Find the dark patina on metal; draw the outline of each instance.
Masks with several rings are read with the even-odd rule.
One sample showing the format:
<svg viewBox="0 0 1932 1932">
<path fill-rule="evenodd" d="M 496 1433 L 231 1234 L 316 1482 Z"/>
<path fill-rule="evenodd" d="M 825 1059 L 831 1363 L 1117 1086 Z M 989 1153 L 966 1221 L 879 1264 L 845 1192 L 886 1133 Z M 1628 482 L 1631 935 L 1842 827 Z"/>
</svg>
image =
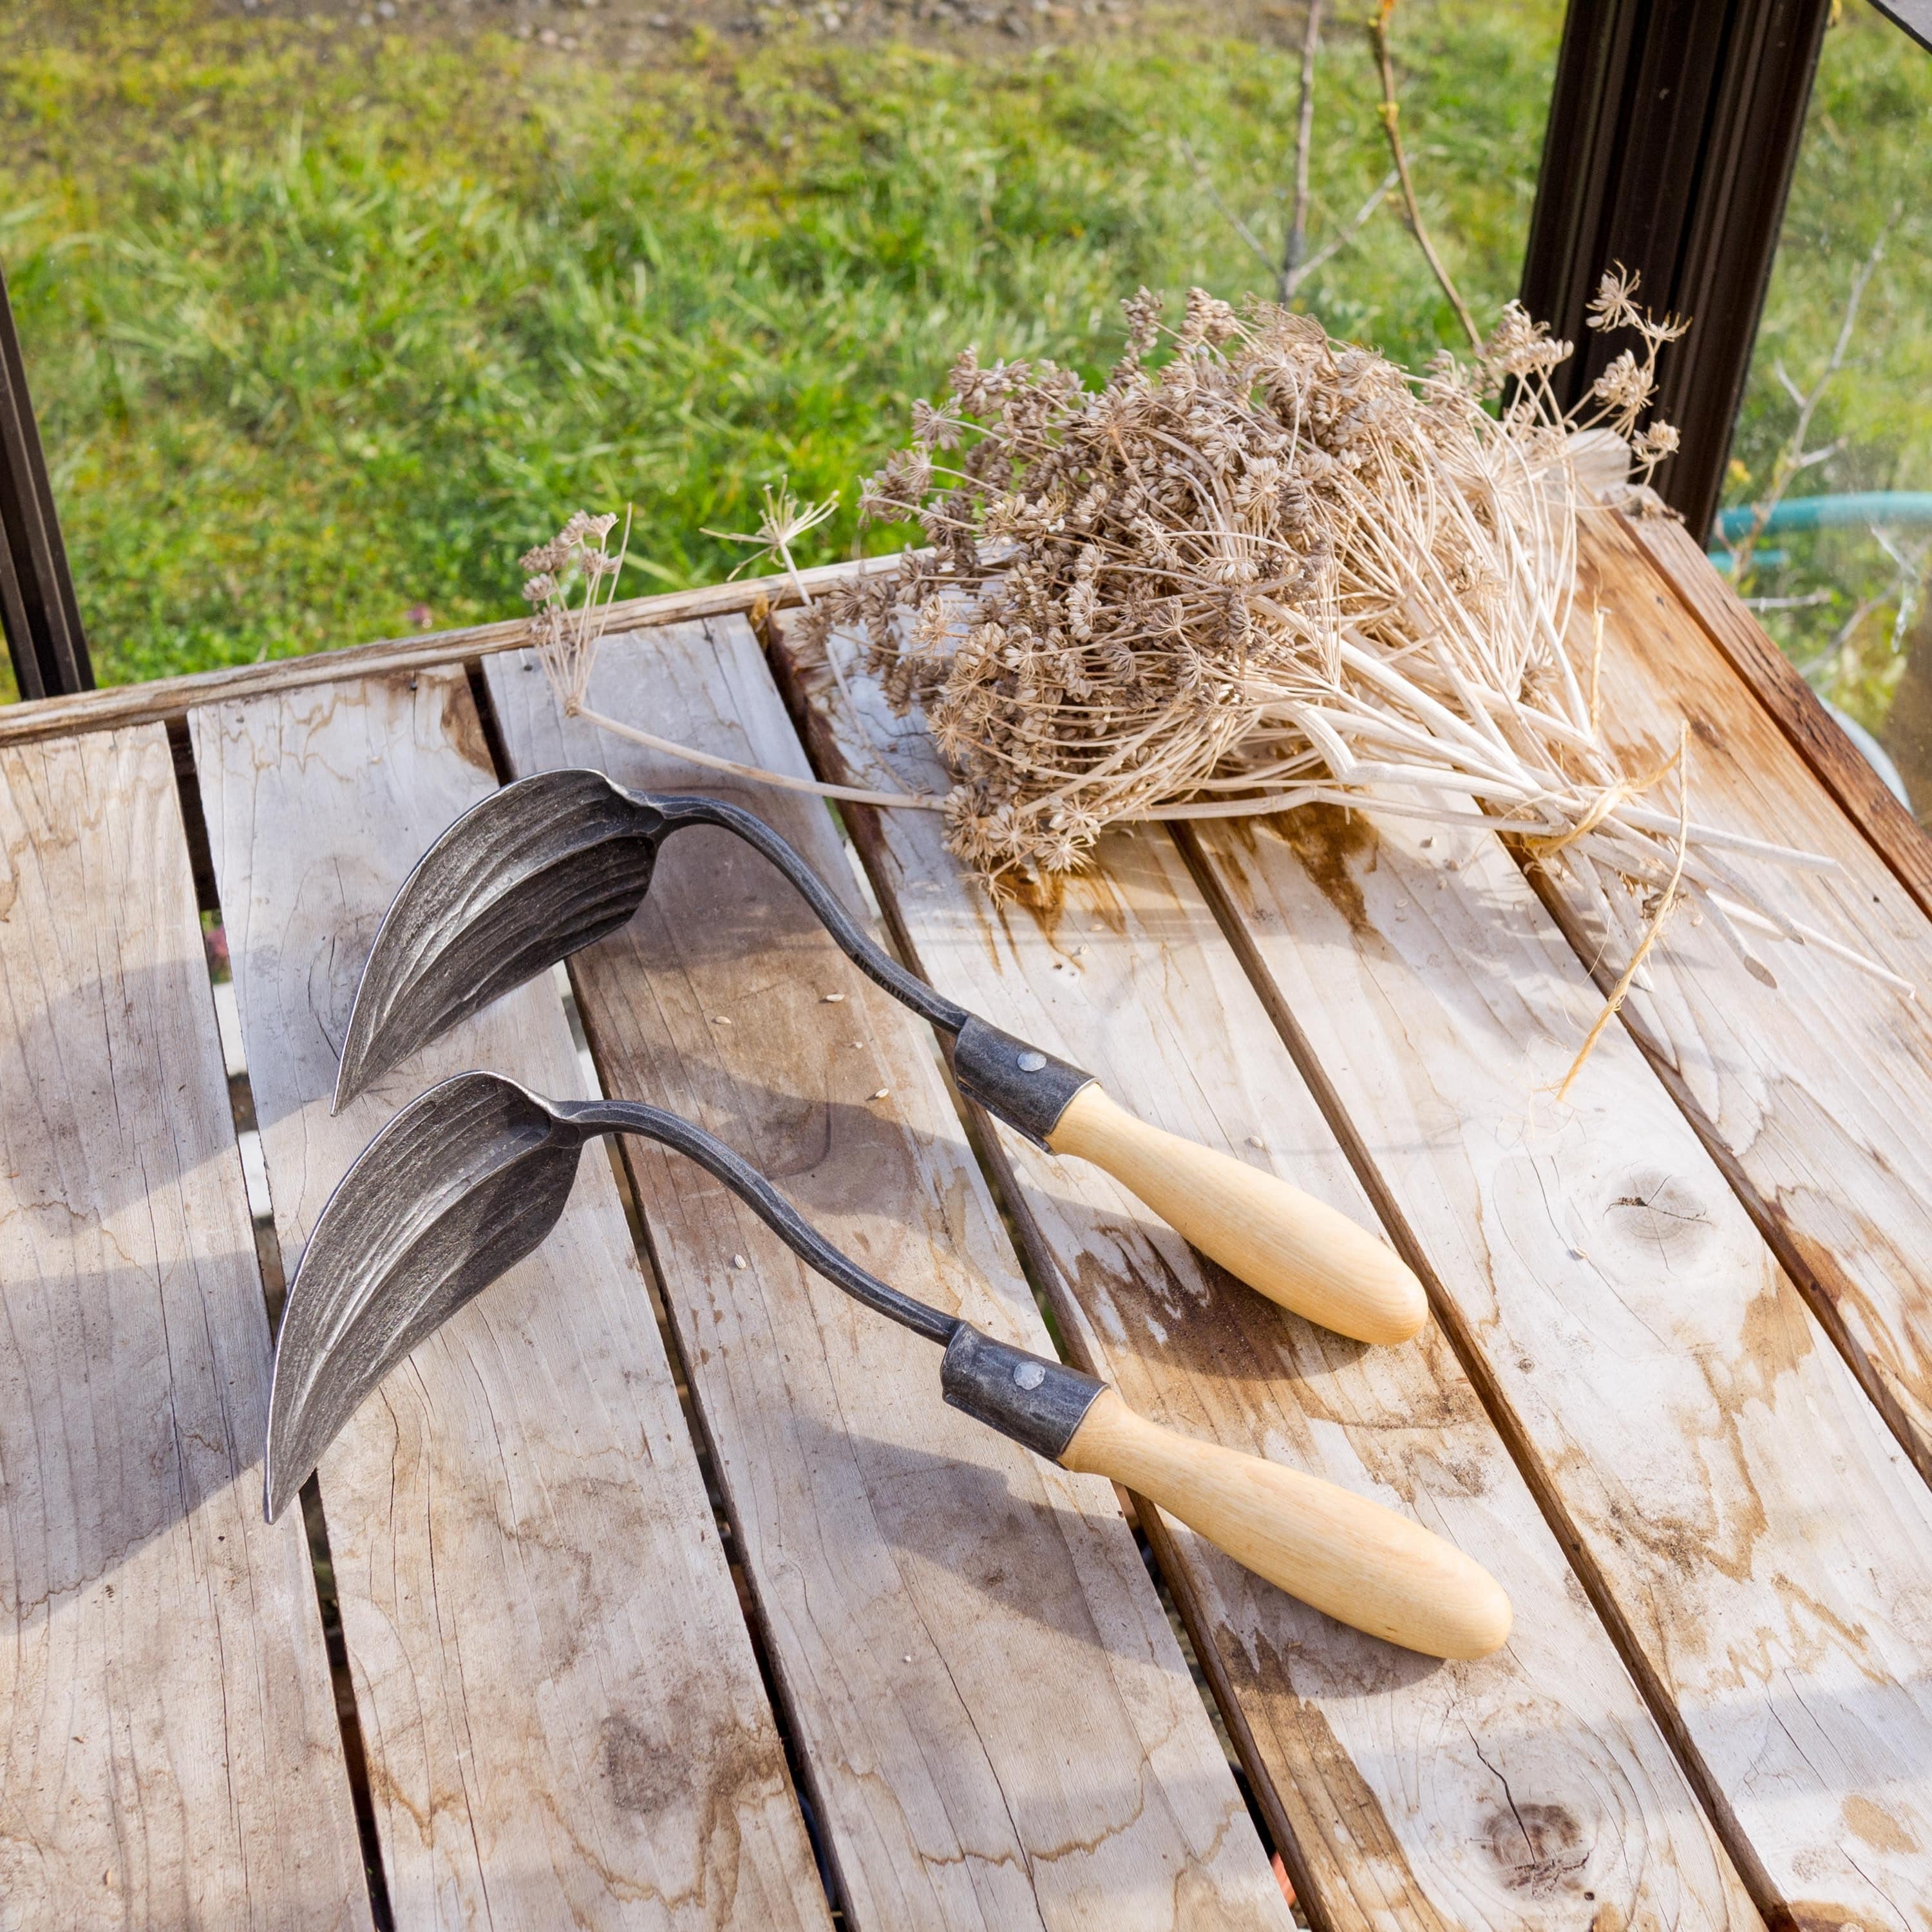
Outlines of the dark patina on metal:
<svg viewBox="0 0 1932 1932">
<path fill-rule="evenodd" d="M 676 830 L 704 824 L 727 830 L 762 854 L 791 883 L 848 957 L 881 988 L 954 1039 L 953 1066 L 962 1091 L 1042 1148 L 1072 1096 L 1094 1077 L 980 1019 L 894 960 L 863 929 L 796 850 L 760 817 L 730 802 L 703 795 L 661 795 L 632 791 L 593 769 L 565 769 L 537 774 L 494 792 L 452 824 L 418 862 L 386 912 L 363 973 L 344 1040 L 334 1103 L 338 1110 L 382 1075 L 447 1029 L 560 960 L 622 928 L 638 910 L 649 891 L 660 845 Z"/>
<path fill-rule="evenodd" d="M 994 1340 L 962 1322 L 956 1329 L 941 1361 L 941 1385 L 944 1401 L 1050 1460 L 1058 1462 L 1105 1384 L 1079 1370 Z"/>
<path fill-rule="evenodd" d="M 278 1339 L 272 1382 L 264 1470 L 266 1507 L 272 1520 L 296 1492 L 328 1444 L 389 1370 L 468 1301 L 540 1245 L 563 1213 L 584 1144 L 603 1132 L 638 1133 L 685 1154 L 734 1190 L 804 1262 L 868 1306 L 947 1348 L 941 1377 L 945 1399 L 1039 1453 L 1058 1457 L 1102 1384 L 1073 1370 L 992 1341 L 960 1320 L 891 1288 L 824 1239 L 755 1167 L 701 1128 L 668 1111 L 623 1100 L 552 1102 L 499 1075 L 472 1071 L 442 1083 L 400 1111 L 358 1158 L 325 1206 L 290 1289 Z"/>
<path fill-rule="evenodd" d="M 562 770 L 537 774 L 492 794 L 449 826 L 414 867 L 386 911 L 358 986 L 344 1044 L 333 1107 L 338 1111 L 383 1073 L 460 1021 L 562 959 L 622 928 L 647 896 L 660 846 L 674 831 L 705 824 L 728 830 L 754 848 L 788 878 L 847 956 L 878 985 L 934 1024 L 956 1032 L 969 1016 L 891 958 L 866 934 L 796 851 L 760 818 L 734 803 L 701 795 L 653 795 L 632 792 L 594 770 Z"/>
<path fill-rule="evenodd" d="M 1076 1094 L 1094 1081 L 1094 1076 L 972 1016 L 958 1030 L 952 1057 L 955 1079 L 962 1092 L 1046 1150 L 1048 1137 Z"/>
</svg>

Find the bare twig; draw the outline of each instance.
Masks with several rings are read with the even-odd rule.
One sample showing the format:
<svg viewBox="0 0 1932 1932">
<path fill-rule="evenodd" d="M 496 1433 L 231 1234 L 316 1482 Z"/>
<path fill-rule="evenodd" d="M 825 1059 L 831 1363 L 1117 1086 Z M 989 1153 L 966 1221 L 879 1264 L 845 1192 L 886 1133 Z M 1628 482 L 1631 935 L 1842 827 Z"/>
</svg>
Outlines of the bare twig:
<svg viewBox="0 0 1932 1932">
<path fill-rule="evenodd" d="M 1814 608 L 1831 602 L 1835 593 L 1830 588 L 1822 588 L 1802 596 L 1745 598 L 1741 600 L 1748 608 L 1754 610 L 1799 609 Z"/>
<path fill-rule="evenodd" d="M 1818 665 L 1832 666 L 1829 676 L 1834 682 L 1849 664 L 1850 643 L 1868 617 L 1884 602 L 1887 592 L 1882 591 L 1860 601 L 1823 652 L 1806 670 L 1808 676 Z"/>
<path fill-rule="evenodd" d="M 1288 289 L 1289 296 L 1330 260 L 1352 242 L 1358 232 L 1383 203 L 1391 190 L 1396 185 L 1398 176 L 1392 168 L 1363 202 L 1350 220 L 1302 264 Z"/>
<path fill-rule="evenodd" d="M 1196 172 L 1198 182 L 1215 207 L 1264 266 L 1273 270 L 1275 266 L 1274 256 L 1221 195 L 1208 167 L 1184 138 L 1178 144 Z"/>
<path fill-rule="evenodd" d="M 1308 221 L 1312 202 L 1310 176 L 1312 141 L 1316 68 L 1324 0 L 1309 0 L 1303 40 L 1292 208 L 1279 263 L 1255 232 L 1221 194 L 1208 168 L 1184 138 L 1178 144 L 1211 203 L 1258 262 L 1276 275 L 1277 298 L 1283 307 L 1290 306 L 1310 277 L 1351 243 L 1382 205 L 1400 178 L 1392 167 L 1348 222 L 1311 255 L 1308 251 Z"/>
<path fill-rule="evenodd" d="M 1798 415 L 1774 463 L 1767 495 L 1754 504 L 1752 524 L 1742 540 L 1731 547 L 1732 578 L 1741 590 L 1745 587 L 1752 556 L 1778 504 L 1798 474 L 1836 454 L 1844 440 L 1817 451 L 1807 452 L 1804 447 L 1812 419 L 1828 385 L 1844 365 L 1851 346 L 1862 295 L 1882 260 L 1890 223 L 1882 226 L 1869 253 L 1853 276 L 1834 345 L 1819 376 L 1809 391 L 1801 394 L 1789 376 L 1780 367 L 1776 372 L 1782 385 L 1798 404 Z M 1853 622 L 1861 621 L 1865 613 L 1861 610 Z"/>
<path fill-rule="evenodd" d="M 1316 58 L 1318 50 L 1322 0 L 1307 0 L 1302 50 L 1295 157 L 1294 202 L 1278 279 L 1279 298 L 1283 307 L 1290 305 L 1304 275 L 1303 263 L 1306 253 L 1306 224 L 1310 196 L 1310 165 L 1312 136 Z"/>
<path fill-rule="evenodd" d="M 1900 651 L 1916 610 L 1923 581 L 1928 549 L 1932 549 L 1932 539 L 1902 548 L 1893 541 L 1892 534 L 1881 526 L 1873 526 L 1870 534 L 1895 566 L 1898 602 L 1890 640 L 1890 648 L 1895 656 Z"/>
<path fill-rule="evenodd" d="M 1390 51 L 1389 28 L 1397 0 L 1382 0 L 1369 23 L 1369 31 L 1378 64 L 1382 92 L 1380 115 L 1402 193 L 1408 225 L 1432 271 L 1458 316 L 1472 349 L 1480 352 L 1484 340 L 1466 305 L 1440 258 L 1422 220 L 1399 129 L 1400 106 Z"/>
</svg>

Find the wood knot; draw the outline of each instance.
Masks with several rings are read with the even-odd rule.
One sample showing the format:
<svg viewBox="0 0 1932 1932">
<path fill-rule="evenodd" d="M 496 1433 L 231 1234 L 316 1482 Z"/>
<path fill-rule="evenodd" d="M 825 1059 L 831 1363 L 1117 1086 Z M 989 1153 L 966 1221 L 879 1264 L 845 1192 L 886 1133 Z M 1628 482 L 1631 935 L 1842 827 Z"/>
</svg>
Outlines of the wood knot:
<svg viewBox="0 0 1932 1932">
<path fill-rule="evenodd" d="M 1580 1890 L 1591 1855 L 1576 1819 L 1566 1808 L 1557 1804 L 1510 1802 L 1491 1816 L 1485 1835 L 1491 1852 L 1501 1868 L 1504 1882 L 1511 1889 L 1541 1900 Z"/>
<path fill-rule="evenodd" d="M 1638 1248 L 1651 1258 L 1661 1257 L 1675 1265 L 1702 1250 L 1714 1230 L 1706 1198 L 1680 1176 L 1659 1169 L 1638 1169 L 1628 1172 L 1614 1184 L 1615 1190 L 1605 1209 L 1604 1219 L 1616 1239 Z"/>
</svg>

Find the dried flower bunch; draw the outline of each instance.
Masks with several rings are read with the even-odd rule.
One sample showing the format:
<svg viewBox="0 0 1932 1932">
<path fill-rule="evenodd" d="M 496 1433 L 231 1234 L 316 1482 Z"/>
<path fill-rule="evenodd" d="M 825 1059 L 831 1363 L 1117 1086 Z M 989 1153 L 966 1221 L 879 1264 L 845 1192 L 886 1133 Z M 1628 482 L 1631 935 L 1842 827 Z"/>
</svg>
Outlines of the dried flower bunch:
<svg viewBox="0 0 1932 1932">
<path fill-rule="evenodd" d="M 1334 340 L 1310 317 L 1262 302 L 1241 314 L 1197 289 L 1177 330 L 1146 290 L 1129 302 L 1126 352 L 1097 392 L 1047 362 L 982 367 L 970 350 L 956 364 L 946 408 L 916 405 L 913 442 L 867 484 L 862 508 L 874 519 L 916 518 L 931 547 L 905 553 L 896 571 L 824 594 L 798 627 L 807 653 L 830 652 L 836 633 L 856 632 L 891 703 L 923 715 L 956 783 L 946 801 L 950 846 L 997 890 L 1015 868 L 1076 868 L 1106 824 L 1126 819 L 1247 815 L 1324 801 L 1439 822 L 1490 824 L 1570 868 L 1634 946 L 1686 888 L 1762 974 L 1737 927 L 1811 938 L 1736 874 L 1726 852 L 1811 865 L 1825 862 L 1690 821 L 1686 811 L 1644 804 L 1682 758 L 1642 776 L 1618 772 L 1598 735 L 1594 667 L 1571 661 L 1579 440 L 1591 431 L 1641 483 L 1677 443 L 1668 424 L 1644 425 L 1659 351 L 1684 325 L 1638 309 L 1633 276 L 1606 274 L 1589 314 L 1593 328 L 1636 332 L 1577 412 L 1563 414 L 1548 378 L 1570 350 L 1513 303 L 1472 365 L 1444 355 L 1418 380 L 1372 350 Z M 1164 336 L 1174 352 L 1157 370 L 1146 362 Z"/>
<path fill-rule="evenodd" d="M 579 511 L 571 516 L 554 538 L 524 554 L 519 562 L 526 575 L 522 595 L 533 608 L 528 635 L 542 663 L 547 678 L 567 716 L 575 712 L 583 704 L 604 621 L 604 611 L 614 597 L 628 544 L 628 524 L 617 554 L 609 554 L 607 542 L 619 519 L 613 514 L 596 516 Z"/>
<path fill-rule="evenodd" d="M 1016 866 L 1075 866 L 1104 824 L 1164 806 L 1262 791 L 1244 808 L 1276 809 L 1360 782 L 1392 785 L 1391 754 L 1420 754 L 1468 794 L 1463 738 L 1391 692 L 1382 668 L 1456 714 L 1486 743 L 1496 707 L 1556 699 L 1568 742 L 1590 734 L 1562 638 L 1574 575 L 1568 432 L 1598 423 L 1628 436 L 1647 401 L 1656 350 L 1676 326 L 1654 324 L 1643 362 L 1626 355 L 1606 374 L 1591 424 L 1565 423 L 1550 392 L 1547 371 L 1568 352 L 1513 305 L 1473 369 L 1444 356 L 1420 382 L 1375 352 L 1334 341 L 1309 317 L 1258 304 L 1244 317 L 1196 290 L 1178 331 L 1164 329 L 1160 301 L 1144 291 L 1130 302 L 1127 352 L 1098 394 L 1050 364 L 982 368 L 970 351 L 956 366 L 947 410 L 918 409 L 913 444 L 868 484 L 863 508 L 874 518 L 916 518 L 933 548 L 906 556 L 898 576 L 830 596 L 806 634 L 856 628 L 895 704 L 922 704 L 938 746 L 957 779 L 950 814 L 956 850 L 993 878 Z M 1616 282 L 1598 304 L 1607 322 L 1630 313 L 1629 289 Z M 1567 830 L 1593 801 L 1579 796 L 1570 810 L 1524 814 Z M 1163 334 L 1176 352 L 1157 373 L 1144 364 Z M 1517 392 L 1499 416 L 1483 407 L 1514 376 Z M 1640 460 L 1655 461 L 1670 441 L 1648 437 Z"/>
</svg>

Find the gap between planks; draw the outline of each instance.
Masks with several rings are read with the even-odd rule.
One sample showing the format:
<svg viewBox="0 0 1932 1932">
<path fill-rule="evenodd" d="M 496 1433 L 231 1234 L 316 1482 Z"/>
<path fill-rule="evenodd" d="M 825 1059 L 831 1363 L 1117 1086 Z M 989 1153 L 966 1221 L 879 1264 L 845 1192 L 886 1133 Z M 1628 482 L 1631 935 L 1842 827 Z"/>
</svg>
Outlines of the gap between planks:
<svg viewBox="0 0 1932 1932">
<path fill-rule="evenodd" d="M 1042 1464 L 940 1403 L 933 1352 L 816 1280 L 729 1197 L 650 1146 L 624 1148 L 748 1570 L 857 1924 L 880 1927 L 1287 1924 L 1286 1907 L 1135 1544 L 1108 1485 Z M 926 1029 L 852 968 L 773 870 L 736 841 L 700 830 L 659 859 L 649 904 L 628 928 L 572 962 L 580 1006 L 606 1083 L 696 1118 L 772 1173 L 832 1240 L 912 1291 L 1024 1346 L 1051 1348 L 958 1126 Z M 803 774 L 808 768 L 747 630 L 659 630 L 645 684 L 630 640 L 606 641 L 592 700 L 601 710 L 650 715 L 685 741 Z M 503 658 L 486 668 L 505 740 L 519 772 L 590 760 L 627 783 L 688 785 L 651 756 L 558 716 L 532 660 Z M 752 796 L 856 912 L 862 912 L 830 818 L 817 801 Z"/>
<path fill-rule="evenodd" d="M 812 1765 L 802 1754 L 770 1654 L 770 1646 L 727 1504 L 715 1449 L 694 1400 L 682 1344 L 669 1312 L 658 1254 L 616 1136 L 599 1142 L 638 1258 L 656 1326 L 734 1585 L 748 1638 L 791 1774 L 833 1928 L 849 1928 L 851 1922 L 832 1849 L 826 1841 Z M 472 660 L 464 666 L 482 733 L 498 783 L 507 783 L 514 772 L 481 661 Z M 589 1098 L 608 1096 L 567 968 L 560 963 L 550 974 L 564 1011 Z"/>
<path fill-rule="evenodd" d="M 1756 1916 L 1664 1741 L 1492 1427 L 1438 1334 L 1400 1350 L 1364 1350 L 1288 1316 L 1206 1264 L 1092 1168 L 1051 1160 L 988 1126 L 1012 1177 L 1008 1196 L 1059 1296 L 1056 1306 L 1076 1357 L 1120 1383 L 1136 1406 L 1191 1432 L 1287 1459 L 1416 1514 L 1490 1565 L 1518 1601 L 1518 1635 L 1498 1657 L 1472 1666 L 1432 1666 L 1332 1624 L 1250 1579 L 1192 1535 L 1142 1510 L 1218 1690 L 1311 1915 L 1324 1926 L 1544 1924 L 1560 1904 L 1610 1923 L 1756 1924 Z M 1367 1205 L 1170 840 L 1138 832 L 1109 838 L 1101 868 L 1039 907 L 990 910 L 943 852 L 925 814 L 847 814 L 908 951 L 946 990 L 1016 1033 L 1094 1070 L 1144 1119 L 1270 1165 L 1364 1220 Z M 934 776 L 878 709 L 888 759 L 818 688 L 805 718 L 815 758 L 828 777 L 901 790 L 923 788 Z"/>
<path fill-rule="evenodd" d="M 368 1756 L 349 1666 L 319 1485 L 313 1474 L 300 1491 L 299 1511 L 328 1664 L 333 1696 L 374 1932 L 394 1932 L 394 1924 L 369 1779 Z M 224 1018 L 220 988 L 225 984 L 232 994 L 233 981 L 217 982 L 213 957 L 204 947 L 204 962 L 214 998 L 237 1148 L 242 1158 L 266 1318 L 272 1337 L 278 1329 L 288 1280 L 268 1197 L 253 1094 L 236 1009 Z M 190 742 L 184 719 L 168 730 L 178 796 L 200 911 L 213 916 L 226 937 Z"/>
</svg>

